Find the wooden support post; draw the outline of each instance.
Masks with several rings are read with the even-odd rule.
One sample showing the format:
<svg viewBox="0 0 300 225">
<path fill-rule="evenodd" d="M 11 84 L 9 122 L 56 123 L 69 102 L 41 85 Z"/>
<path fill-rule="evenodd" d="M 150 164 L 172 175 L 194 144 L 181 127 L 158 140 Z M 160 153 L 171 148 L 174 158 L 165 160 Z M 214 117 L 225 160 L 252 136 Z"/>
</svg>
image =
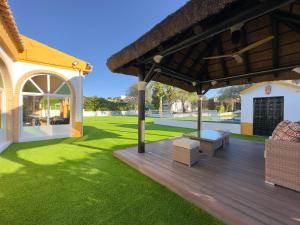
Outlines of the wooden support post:
<svg viewBox="0 0 300 225">
<path fill-rule="evenodd" d="M 202 124 L 202 96 L 203 98 L 202 93 L 202 87 L 198 87 L 200 88 L 197 88 L 198 104 L 198 113 L 197 124 L 197 128 L 198 134 L 201 130 Z"/>
<path fill-rule="evenodd" d="M 200 96 L 198 93 L 198 116 L 197 127 L 197 131 L 199 132 L 201 131 L 202 123 L 202 97 L 201 93 Z"/>
<path fill-rule="evenodd" d="M 139 75 L 138 88 L 138 152 L 140 153 L 144 153 L 145 151 L 145 139 L 144 135 L 145 127 L 145 91 L 146 83 L 144 80 L 144 73 L 142 73 Z"/>
</svg>

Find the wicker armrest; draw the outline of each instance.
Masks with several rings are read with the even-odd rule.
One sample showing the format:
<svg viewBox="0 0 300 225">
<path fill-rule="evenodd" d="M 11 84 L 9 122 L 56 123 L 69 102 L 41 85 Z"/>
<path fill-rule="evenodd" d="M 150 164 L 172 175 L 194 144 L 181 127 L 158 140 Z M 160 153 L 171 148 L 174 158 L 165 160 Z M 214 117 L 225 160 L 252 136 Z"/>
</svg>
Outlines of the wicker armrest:
<svg viewBox="0 0 300 225">
<path fill-rule="evenodd" d="M 291 142 L 276 140 L 269 139 L 265 141 L 265 158 L 274 157 L 276 158 L 280 156 L 281 160 L 287 159 L 289 158 L 295 160 L 300 160 L 300 143 L 296 142 Z"/>
<path fill-rule="evenodd" d="M 300 143 L 275 140 L 266 140 L 265 144 L 265 172 L 266 178 L 265 176 L 267 182 L 272 183 L 293 189 L 294 190 L 300 191 Z"/>
</svg>

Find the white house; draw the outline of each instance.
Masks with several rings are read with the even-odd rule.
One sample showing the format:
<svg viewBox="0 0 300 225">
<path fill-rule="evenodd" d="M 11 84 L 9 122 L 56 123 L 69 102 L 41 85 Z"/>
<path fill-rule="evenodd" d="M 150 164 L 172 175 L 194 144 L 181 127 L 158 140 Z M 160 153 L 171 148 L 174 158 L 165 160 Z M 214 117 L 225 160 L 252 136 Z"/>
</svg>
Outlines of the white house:
<svg viewBox="0 0 300 225">
<path fill-rule="evenodd" d="M 29 141 L 82 135 L 82 78 L 91 71 L 91 67 L 88 63 L 22 35 L 19 32 L 11 11 L 6 0 L 0 0 L 0 110 L 0 151 L 13 142 Z"/>
<path fill-rule="evenodd" d="M 178 113 L 183 112 L 183 107 L 182 102 L 178 100 L 179 101 L 177 101 L 173 103 L 172 102 L 171 108 L 169 105 L 168 108 L 169 106 L 168 110 L 170 110 L 170 111 Z M 192 110 L 192 105 L 188 100 L 186 103 L 185 101 L 185 107 L 184 105 L 186 112 L 191 112 Z"/>
<path fill-rule="evenodd" d="M 287 81 L 279 81 L 275 82 L 267 82 L 256 84 L 244 90 L 240 93 L 241 97 L 241 133 L 249 135 L 270 135 L 278 123 L 283 120 L 300 121 L 300 85 Z"/>
</svg>

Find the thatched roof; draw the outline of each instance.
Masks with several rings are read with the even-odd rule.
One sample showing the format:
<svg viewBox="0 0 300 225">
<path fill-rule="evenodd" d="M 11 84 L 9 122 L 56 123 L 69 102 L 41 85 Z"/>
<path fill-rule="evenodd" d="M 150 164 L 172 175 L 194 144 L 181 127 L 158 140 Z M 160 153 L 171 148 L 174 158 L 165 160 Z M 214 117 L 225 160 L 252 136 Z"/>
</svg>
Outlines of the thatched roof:
<svg viewBox="0 0 300 225">
<path fill-rule="evenodd" d="M 165 55 L 159 66 L 165 71 L 154 75 L 153 80 L 179 87 L 189 91 L 195 91 L 194 81 L 200 84 L 205 88 L 214 88 L 238 84 L 258 82 L 269 80 L 290 79 L 299 79 L 299 75 L 292 72 L 287 73 L 288 66 L 300 65 L 300 40 L 298 24 L 300 13 L 300 6 L 299 2 L 287 0 L 267 0 L 263 1 L 257 0 L 191 0 L 181 8 L 158 24 L 134 42 L 109 58 L 106 64 L 112 72 L 138 76 L 143 68 L 147 73 L 153 62 L 153 55 Z M 275 36 L 274 40 L 250 50 L 242 54 L 243 64 L 238 64 L 231 58 L 225 58 L 218 60 L 202 60 L 206 57 L 225 54 L 229 54 L 269 36 Z M 230 28 L 230 26 L 243 22 L 241 30 L 241 37 L 239 43 L 233 43 Z M 177 46 L 191 40 L 196 40 L 191 44 L 174 51 L 168 51 Z M 210 80 L 218 80 L 218 83 L 211 87 Z M 252 76 L 259 74 L 259 78 Z M 168 74 L 169 69 L 173 74 Z M 275 73 L 272 69 L 278 69 Z M 272 21 L 276 21 L 276 26 Z"/>
<path fill-rule="evenodd" d="M 177 34 L 180 34 L 191 26 L 205 19 L 210 16 L 218 13 L 226 7 L 237 0 L 192 0 L 187 2 L 184 6 L 166 18 L 137 40 L 117 53 L 110 57 L 107 63 L 108 67 L 113 71 L 118 71 L 119 68 L 133 60 L 138 58 L 146 53 L 151 50 L 157 47 L 162 43 L 166 41 Z"/>
<path fill-rule="evenodd" d="M 13 40 L 15 45 L 18 50 L 18 52 L 22 52 L 24 51 L 24 47 L 19 31 L 17 26 L 13 15 L 9 6 L 7 2 L 7 0 L 0 0 L 0 14 L 2 17 L 5 23 L 12 40 Z"/>
</svg>

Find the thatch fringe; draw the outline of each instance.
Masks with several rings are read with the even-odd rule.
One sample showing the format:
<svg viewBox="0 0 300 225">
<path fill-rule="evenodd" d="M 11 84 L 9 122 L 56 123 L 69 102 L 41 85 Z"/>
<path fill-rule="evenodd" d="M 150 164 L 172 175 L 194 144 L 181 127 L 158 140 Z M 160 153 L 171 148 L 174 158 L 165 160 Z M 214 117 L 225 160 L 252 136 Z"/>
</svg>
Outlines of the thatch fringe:
<svg viewBox="0 0 300 225">
<path fill-rule="evenodd" d="M 137 40 L 130 45 L 126 47 L 119 52 L 110 57 L 107 62 L 107 65 L 111 71 L 116 72 L 121 72 L 120 68 L 130 62 L 142 56 L 151 50 L 158 47 L 162 43 L 175 36 L 175 35 L 184 31 L 193 25 L 207 18 L 212 15 L 219 13 L 221 11 L 229 4 L 238 1 L 236 0 L 191 0 L 181 8 L 174 13 L 170 15 L 165 19 L 150 30 Z"/>
<path fill-rule="evenodd" d="M 12 40 L 13 40 L 15 45 L 19 52 L 23 52 L 24 50 L 24 45 L 20 34 L 14 18 L 10 8 L 7 2 L 7 0 L 0 0 L 0 14 L 2 17 L 6 25 Z"/>
</svg>

